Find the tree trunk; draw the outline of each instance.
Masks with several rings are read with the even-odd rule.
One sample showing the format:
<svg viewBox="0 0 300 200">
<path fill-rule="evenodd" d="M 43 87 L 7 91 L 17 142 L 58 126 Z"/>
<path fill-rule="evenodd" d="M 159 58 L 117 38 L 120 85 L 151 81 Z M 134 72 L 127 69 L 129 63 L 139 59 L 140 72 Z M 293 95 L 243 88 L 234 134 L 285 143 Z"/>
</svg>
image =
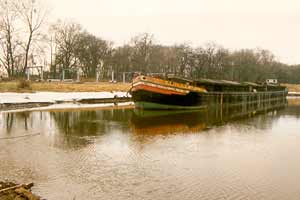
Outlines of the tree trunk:
<svg viewBox="0 0 300 200">
<path fill-rule="evenodd" d="M 30 32 L 29 38 L 27 42 L 25 53 L 25 59 L 22 74 L 23 72 L 23 76 L 25 74 L 28 67 L 28 59 L 30 47 L 32 39 L 32 29 Z"/>
</svg>

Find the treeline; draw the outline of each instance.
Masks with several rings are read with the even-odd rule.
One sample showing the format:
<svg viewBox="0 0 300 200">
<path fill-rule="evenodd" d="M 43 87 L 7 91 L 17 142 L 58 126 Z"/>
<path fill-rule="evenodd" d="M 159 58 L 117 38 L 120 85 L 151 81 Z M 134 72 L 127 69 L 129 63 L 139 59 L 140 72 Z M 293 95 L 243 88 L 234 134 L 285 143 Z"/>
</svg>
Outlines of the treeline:
<svg viewBox="0 0 300 200">
<path fill-rule="evenodd" d="M 65 23 L 59 22 L 54 26 L 56 50 L 54 62 L 51 67 L 52 74 L 60 74 L 63 68 L 75 73 L 79 67 L 86 78 L 94 78 L 97 71 L 99 72 L 102 79 L 109 79 L 112 70 L 121 76 L 122 72 L 159 73 L 173 74 L 193 78 L 203 78 L 222 79 L 240 81 L 245 81 L 260 82 L 270 78 L 276 78 L 281 82 L 296 83 L 300 83 L 300 65 L 292 66 L 277 61 L 275 57 L 270 51 L 262 49 L 244 49 L 232 51 L 214 43 L 208 43 L 200 47 L 194 48 L 187 44 L 174 45 L 168 46 L 156 43 L 152 35 L 147 33 L 140 34 L 132 38 L 130 42 L 122 46 L 114 47 L 112 42 L 106 41 L 83 30 L 80 25 L 72 23 Z"/>
<path fill-rule="evenodd" d="M 63 70 L 66 77 L 73 78 L 79 73 L 86 78 L 95 79 L 98 73 L 100 79 L 105 80 L 109 79 L 113 70 L 119 79 L 123 72 L 158 73 L 169 73 L 192 78 L 205 78 L 260 82 L 268 78 L 277 78 L 280 82 L 293 83 L 300 83 L 300 65 L 291 66 L 278 61 L 270 51 L 262 49 L 242 49 L 232 51 L 212 42 L 195 48 L 187 44 L 172 45 L 168 46 L 155 42 L 153 35 L 146 33 L 140 34 L 132 38 L 128 43 L 121 46 L 116 46 L 110 41 L 105 40 L 88 32 L 79 24 L 66 21 L 60 21 L 50 25 L 46 23 L 46 10 L 35 0 L 0 0 L 0 42 L 1 46 L 0 57 L 0 70 L 6 71 L 9 77 L 25 76 L 27 69 L 42 62 L 49 78 L 61 78 Z M 50 31 L 42 33 L 45 28 Z"/>
</svg>

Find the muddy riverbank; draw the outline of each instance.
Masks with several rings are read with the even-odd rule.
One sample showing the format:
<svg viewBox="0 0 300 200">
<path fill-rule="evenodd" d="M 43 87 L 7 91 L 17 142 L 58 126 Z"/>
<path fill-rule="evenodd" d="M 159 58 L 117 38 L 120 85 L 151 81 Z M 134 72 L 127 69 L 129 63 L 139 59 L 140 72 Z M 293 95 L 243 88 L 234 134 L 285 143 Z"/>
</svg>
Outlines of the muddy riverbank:
<svg viewBox="0 0 300 200">
<path fill-rule="evenodd" d="M 35 185 L 33 183 L 23 184 L 18 184 L 13 182 L 5 181 L 0 181 L 0 200 L 40 200 L 41 198 L 31 192 L 31 188 Z"/>
</svg>

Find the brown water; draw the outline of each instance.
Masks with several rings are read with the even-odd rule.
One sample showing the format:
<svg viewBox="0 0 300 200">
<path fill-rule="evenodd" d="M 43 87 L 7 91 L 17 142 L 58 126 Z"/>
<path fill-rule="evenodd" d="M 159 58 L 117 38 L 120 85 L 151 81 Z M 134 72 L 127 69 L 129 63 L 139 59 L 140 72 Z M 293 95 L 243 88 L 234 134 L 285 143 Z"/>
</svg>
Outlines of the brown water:
<svg viewBox="0 0 300 200">
<path fill-rule="evenodd" d="M 235 115 L 219 117 L 219 114 L 202 111 L 189 113 L 143 112 L 138 112 L 131 109 L 105 110 L 23 112 L 19 113 L 0 113 L 0 171 L 0 180 L 7 179 L 19 182 L 35 182 L 34 192 L 48 199 L 149 199 L 153 200 L 178 199 L 249 199 L 296 200 L 300 199 L 300 104 L 293 100 L 288 107 L 248 117 Z M 32 136 L 10 139 L 3 138 L 20 136 L 32 134 Z"/>
</svg>

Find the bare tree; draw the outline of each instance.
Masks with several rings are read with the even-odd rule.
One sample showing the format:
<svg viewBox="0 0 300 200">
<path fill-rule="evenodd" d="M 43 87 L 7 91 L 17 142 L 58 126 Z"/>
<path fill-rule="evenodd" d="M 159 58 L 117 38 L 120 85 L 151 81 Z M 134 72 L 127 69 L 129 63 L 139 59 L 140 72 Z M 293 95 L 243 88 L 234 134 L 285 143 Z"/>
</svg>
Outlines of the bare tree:
<svg viewBox="0 0 300 200">
<path fill-rule="evenodd" d="M 58 21 L 56 24 L 52 25 L 52 29 L 54 30 L 56 47 L 55 58 L 55 64 L 54 62 L 55 67 L 51 67 L 56 70 L 57 67 L 59 67 L 59 71 L 63 70 L 61 69 L 66 69 L 70 70 L 76 68 L 78 64 L 78 59 L 76 53 L 76 49 L 79 43 L 80 35 L 82 32 L 82 28 L 79 24 L 71 22 L 64 22 Z"/>
<path fill-rule="evenodd" d="M 10 1 L 5 0 L 1 0 L 0 3 L 0 45 L 1 50 L 0 55 L 0 60 L 1 64 L 5 69 L 9 77 L 10 77 L 14 76 L 16 72 L 15 65 L 15 51 L 17 46 L 16 35 L 16 29 L 17 13 L 13 5 Z"/>
<path fill-rule="evenodd" d="M 111 43 L 100 38 L 92 35 L 92 34 L 85 32 L 78 34 L 78 39 L 76 47 L 74 50 L 75 55 L 78 59 L 79 64 L 83 72 L 86 77 L 94 77 L 97 72 L 97 69 L 101 62 L 105 62 L 102 64 L 106 65 L 111 53 Z M 102 75 L 103 75 L 103 71 L 100 70 L 102 69 L 98 69 Z"/>
<path fill-rule="evenodd" d="M 151 49 L 153 46 L 153 35 L 152 35 L 148 33 L 143 33 L 132 38 L 132 43 L 134 50 L 133 60 L 135 63 L 135 65 L 136 69 L 144 72 L 148 71 L 149 63 L 150 59 Z"/>
<path fill-rule="evenodd" d="M 48 13 L 47 9 L 41 3 L 41 2 L 34 0 L 23 0 L 21 1 L 16 1 L 15 5 L 18 12 L 23 23 L 26 28 L 25 31 L 27 35 L 28 36 L 24 38 L 28 38 L 24 42 L 24 63 L 22 72 L 25 73 L 27 69 L 28 65 L 28 62 L 31 49 L 33 43 L 38 41 L 42 35 L 41 32 L 41 28 L 45 21 L 47 13 Z"/>
<path fill-rule="evenodd" d="M 116 71 L 121 71 L 125 72 L 134 71 L 132 68 L 132 59 L 133 49 L 131 46 L 127 45 L 123 45 L 123 46 L 115 48 L 111 56 L 111 63 L 113 67 Z"/>
</svg>

